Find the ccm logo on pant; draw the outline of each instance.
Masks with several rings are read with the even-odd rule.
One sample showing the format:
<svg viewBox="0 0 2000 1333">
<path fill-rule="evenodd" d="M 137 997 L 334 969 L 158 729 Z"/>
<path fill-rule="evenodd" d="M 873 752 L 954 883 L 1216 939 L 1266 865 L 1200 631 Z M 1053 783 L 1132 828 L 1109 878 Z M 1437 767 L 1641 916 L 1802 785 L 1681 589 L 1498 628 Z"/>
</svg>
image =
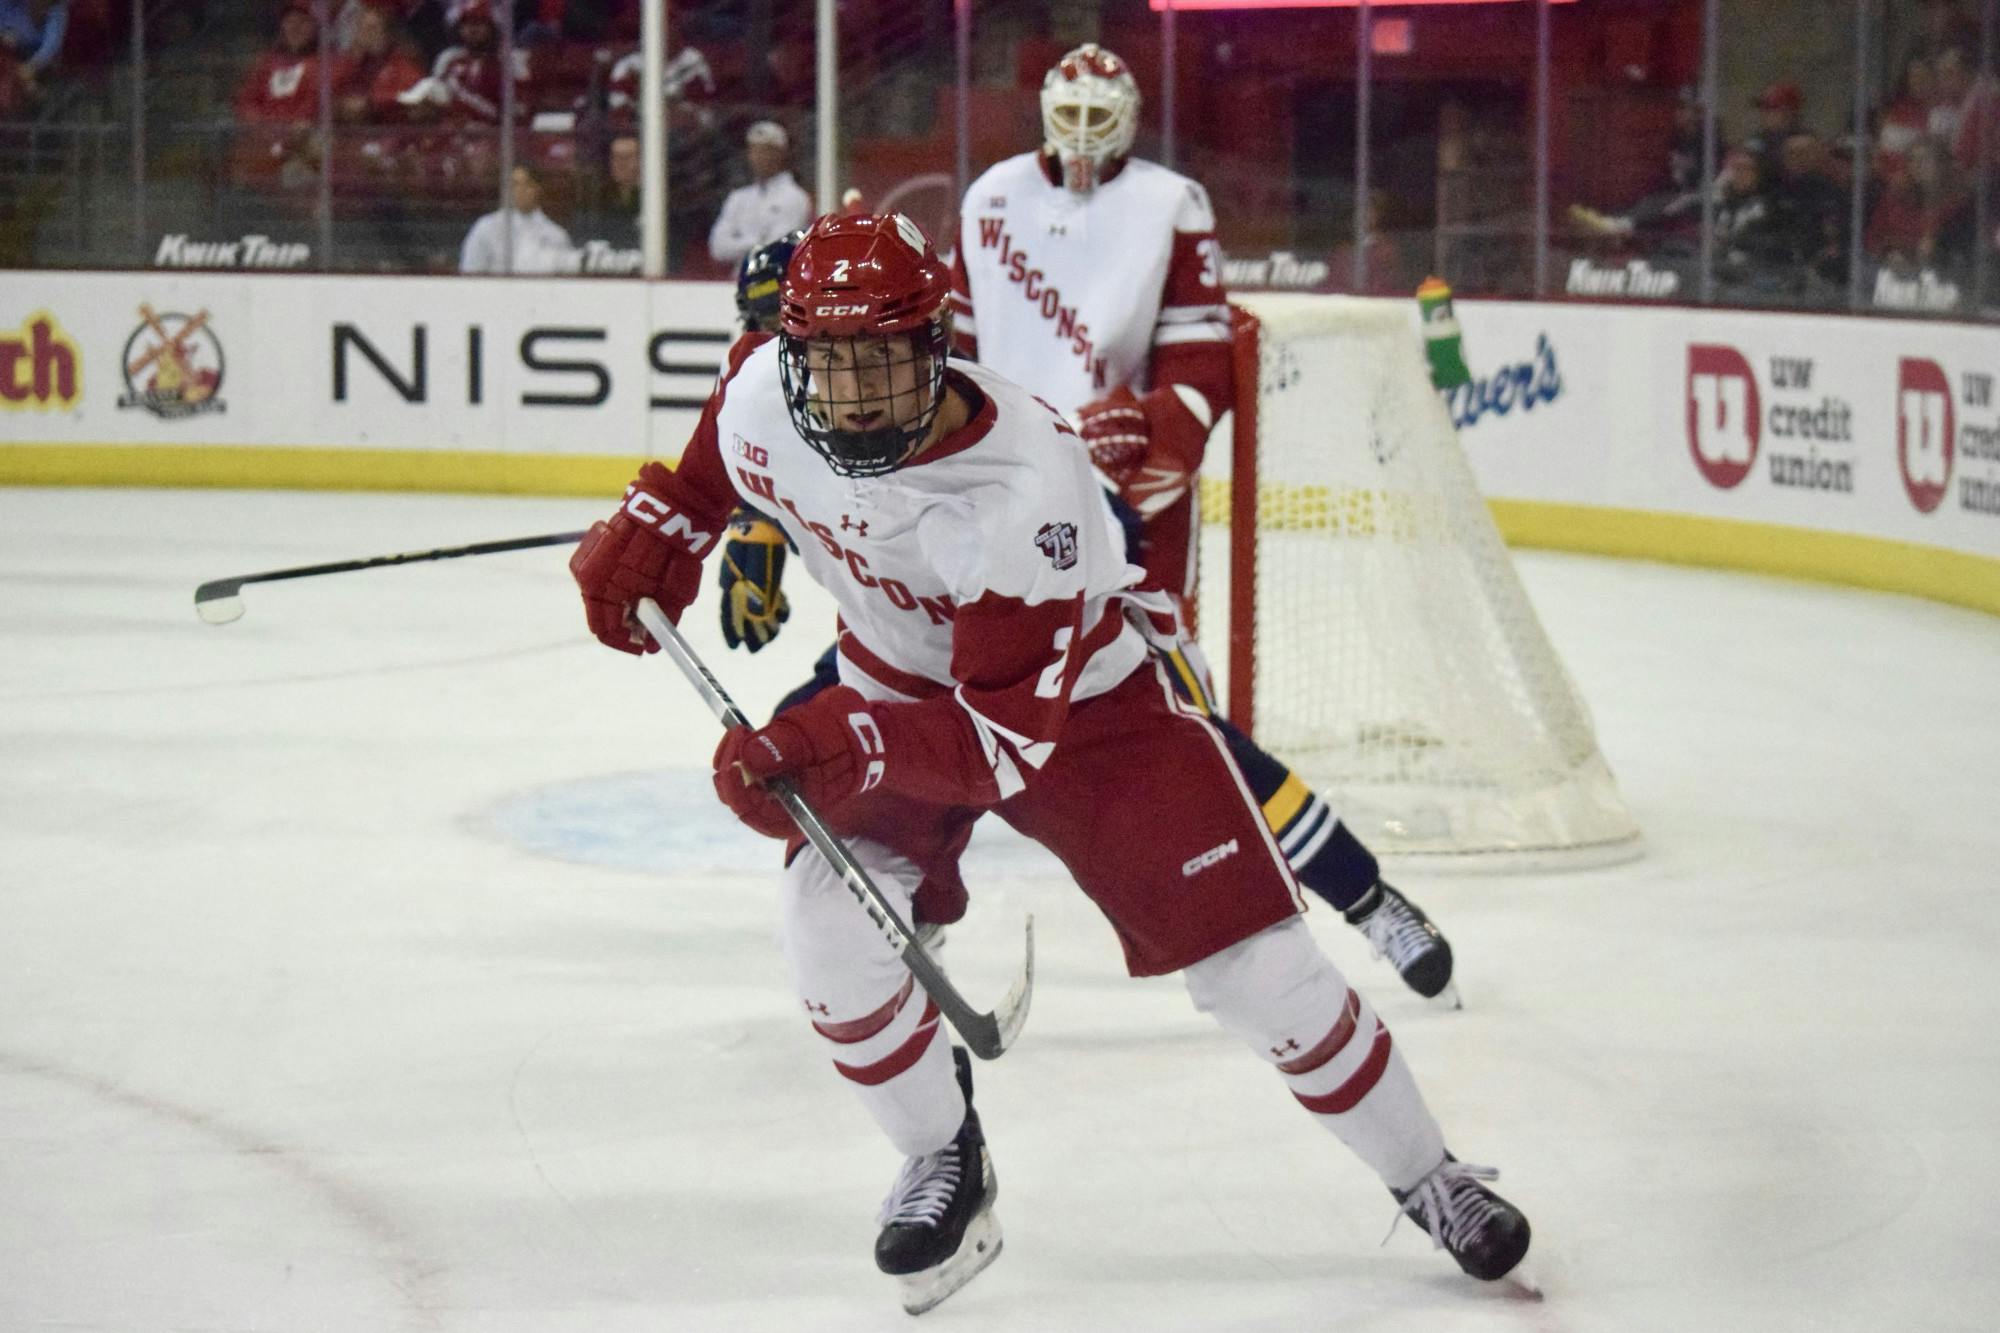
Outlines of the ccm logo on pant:
<svg viewBox="0 0 2000 1333">
<path fill-rule="evenodd" d="M 1239 851 L 1238 840 L 1232 839 L 1227 842 L 1207 850 L 1188 860 L 1183 864 L 1182 873 L 1184 878 L 1193 876 L 1211 867 Z"/>
</svg>

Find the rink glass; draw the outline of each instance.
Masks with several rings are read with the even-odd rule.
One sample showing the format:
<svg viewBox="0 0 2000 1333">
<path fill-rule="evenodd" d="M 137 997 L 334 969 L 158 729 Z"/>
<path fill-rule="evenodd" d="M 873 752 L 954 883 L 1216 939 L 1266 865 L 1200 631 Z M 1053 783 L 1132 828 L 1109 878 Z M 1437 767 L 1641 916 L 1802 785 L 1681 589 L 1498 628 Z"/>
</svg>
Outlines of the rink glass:
<svg viewBox="0 0 2000 1333">
<path fill-rule="evenodd" d="M 1438 272 L 1463 295 L 1632 300 L 1991 317 L 1996 299 L 1993 76 L 1997 0 L 1488 0 L 1484 3 L 1370 5 L 1351 0 L 1269 7 L 1223 0 L 850 0 L 837 6 L 835 185 L 872 209 L 910 212 L 948 249 L 964 183 L 994 161 L 1040 142 L 1037 93 L 1044 71 L 1074 44 L 1097 39 L 1130 62 L 1144 97 L 1136 152 L 1196 176 L 1214 199 L 1232 287 L 1401 294 Z M 546 211 L 572 235 L 569 271 L 596 279 L 636 276 L 639 256 L 629 183 L 635 115 L 636 6 L 582 7 L 565 31 L 504 0 L 494 58 L 527 76 L 500 84 L 492 116 L 456 119 L 420 95 L 368 108 L 355 90 L 308 79 L 279 123 L 246 123 L 233 109 L 247 73 L 275 39 L 277 7 L 113 0 L 75 10 L 62 55 L 29 92 L 0 86 L 0 262 L 12 267 L 227 269 L 246 271 L 452 272 L 471 221 L 500 207 L 512 165 L 536 165 L 548 181 Z M 728 278 L 707 252 L 707 229 L 726 192 L 747 178 L 742 133 L 756 119 L 776 118 L 791 134 L 791 169 L 811 191 L 821 153 L 813 0 L 676 6 L 667 35 L 668 276 Z M 1745 231 L 1730 205 L 1703 207 L 1701 183 L 1725 176 L 1731 152 L 1765 127 L 1757 99 L 1775 84 L 1796 88 L 1798 144 L 1764 152 L 1770 206 L 1786 225 Z M 316 18 L 322 48 L 352 49 L 362 6 L 331 3 Z M 388 35 L 426 75 L 448 34 L 435 22 Z M 1691 206 L 1672 207 L 1675 136 Z"/>
</svg>

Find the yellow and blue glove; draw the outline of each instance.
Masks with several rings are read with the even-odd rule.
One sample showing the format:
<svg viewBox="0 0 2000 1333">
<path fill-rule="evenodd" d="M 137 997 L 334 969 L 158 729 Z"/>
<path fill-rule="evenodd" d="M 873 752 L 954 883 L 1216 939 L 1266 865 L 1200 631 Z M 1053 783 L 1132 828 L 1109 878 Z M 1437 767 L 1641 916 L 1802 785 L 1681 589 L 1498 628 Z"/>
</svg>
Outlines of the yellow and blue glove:
<svg viewBox="0 0 2000 1333">
<path fill-rule="evenodd" d="M 733 513 L 727 530 L 720 573 L 722 633 L 729 648 L 742 646 L 755 653 L 772 640 L 789 617 L 790 607 L 780 588 L 788 544 L 782 529 L 753 510 L 742 508 Z"/>
</svg>

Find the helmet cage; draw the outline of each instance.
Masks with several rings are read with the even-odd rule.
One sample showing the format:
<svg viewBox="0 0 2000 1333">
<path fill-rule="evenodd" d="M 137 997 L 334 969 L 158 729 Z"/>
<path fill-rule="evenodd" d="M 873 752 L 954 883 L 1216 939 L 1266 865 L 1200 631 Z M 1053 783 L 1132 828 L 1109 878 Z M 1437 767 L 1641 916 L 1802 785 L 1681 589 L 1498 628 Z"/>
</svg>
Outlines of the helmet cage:
<svg viewBox="0 0 2000 1333">
<path fill-rule="evenodd" d="M 1046 145 L 1061 161 L 1065 186 L 1079 193 L 1089 193 L 1102 178 L 1108 165 L 1130 153 L 1136 132 L 1140 97 L 1132 74 L 1119 57 L 1091 43 L 1072 50 L 1048 71 L 1039 97 Z"/>
<path fill-rule="evenodd" d="M 944 313 L 908 333 L 802 336 L 787 332 L 780 335 L 781 384 L 794 429 L 836 474 L 849 477 L 875 477 L 888 474 L 905 463 L 929 435 L 943 401 L 943 379 L 949 352 L 950 323 Z M 871 408 L 887 420 L 860 430 L 840 426 L 845 410 L 862 411 Z M 900 389 L 897 383 L 902 366 L 918 367 Z M 913 392 L 920 396 L 916 410 L 898 406 Z M 887 359 L 874 359 L 873 349 L 885 345 L 890 348 Z"/>
</svg>

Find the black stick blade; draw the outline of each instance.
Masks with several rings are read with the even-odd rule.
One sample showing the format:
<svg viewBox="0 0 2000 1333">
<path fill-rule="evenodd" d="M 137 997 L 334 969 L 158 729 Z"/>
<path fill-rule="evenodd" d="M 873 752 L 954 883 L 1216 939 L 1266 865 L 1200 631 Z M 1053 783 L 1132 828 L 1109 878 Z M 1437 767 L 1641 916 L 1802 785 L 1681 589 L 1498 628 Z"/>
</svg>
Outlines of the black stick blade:
<svg viewBox="0 0 2000 1333">
<path fill-rule="evenodd" d="M 238 579 L 221 579 L 202 584 L 196 590 L 194 596 L 195 608 L 199 617 L 205 622 L 214 625 L 226 624 L 241 618 L 246 608 L 239 593 L 243 582 Z"/>
</svg>

